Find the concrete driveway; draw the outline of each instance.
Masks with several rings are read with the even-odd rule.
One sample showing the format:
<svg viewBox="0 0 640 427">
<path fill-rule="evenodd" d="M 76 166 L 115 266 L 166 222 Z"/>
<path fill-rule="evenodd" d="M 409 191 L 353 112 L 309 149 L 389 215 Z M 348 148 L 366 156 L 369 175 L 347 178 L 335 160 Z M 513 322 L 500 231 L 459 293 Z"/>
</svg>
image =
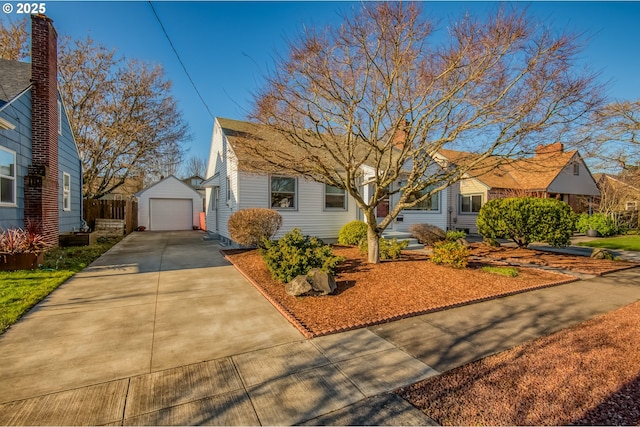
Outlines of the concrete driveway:
<svg viewBox="0 0 640 427">
<path fill-rule="evenodd" d="M 0 403 L 12 401 L 172 368 L 304 339 L 221 255 L 216 242 L 202 240 L 202 232 L 133 233 L 89 267 L 61 286 L 0 338 Z"/>
<path fill-rule="evenodd" d="M 200 232 L 133 233 L 73 279 L 61 286 L 0 338 L 0 425 L 429 425 L 435 422 L 395 394 L 393 390 L 640 300 L 640 267 L 620 272 L 346 332 L 306 340 L 220 255 L 217 243 L 203 240 Z"/>
</svg>

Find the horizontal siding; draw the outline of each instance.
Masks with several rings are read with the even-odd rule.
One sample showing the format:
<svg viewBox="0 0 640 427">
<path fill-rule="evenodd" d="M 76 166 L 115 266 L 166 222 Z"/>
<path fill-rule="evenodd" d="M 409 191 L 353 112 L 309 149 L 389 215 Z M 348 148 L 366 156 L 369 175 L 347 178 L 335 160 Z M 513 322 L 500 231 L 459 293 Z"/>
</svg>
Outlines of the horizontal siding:
<svg viewBox="0 0 640 427">
<path fill-rule="evenodd" d="M 318 237 L 324 239 L 336 239 L 340 228 L 346 223 L 356 219 L 357 208 L 354 200 L 348 196 L 347 210 L 324 210 L 324 184 L 297 178 L 297 198 L 298 208 L 294 210 L 278 209 L 283 219 L 283 225 L 275 237 L 279 238 L 294 228 L 300 228 L 304 234 Z M 259 207 L 264 208 L 270 208 L 269 191 L 269 176 L 263 175 L 240 173 L 240 205 L 242 209 Z"/>
<path fill-rule="evenodd" d="M 459 188 L 460 194 L 468 195 L 471 194 L 478 194 L 480 193 L 484 195 L 486 200 L 487 187 L 481 182 L 474 178 L 466 178 L 461 180 Z"/>
<path fill-rule="evenodd" d="M 81 163 L 70 125 L 66 113 L 63 107 L 62 112 L 62 135 L 59 135 L 58 142 L 59 192 L 59 232 L 63 233 L 78 230 L 82 227 L 82 168 Z M 71 182 L 71 211 L 63 211 L 63 172 L 70 173 Z"/>
<path fill-rule="evenodd" d="M 16 127 L 12 130 L 0 130 L 0 145 L 13 151 L 16 152 L 16 206 L 0 206 L 0 228 L 5 229 L 19 227 L 24 227 L 24 178 L 27 174 L 27 168 L 31 163 L 32 158 L 31 151 L 31 118 L 30 114 L 31 108 L 31 91 L 27 91 L 10 105 L 0 112 L 0 116 Z"/>
</svg>

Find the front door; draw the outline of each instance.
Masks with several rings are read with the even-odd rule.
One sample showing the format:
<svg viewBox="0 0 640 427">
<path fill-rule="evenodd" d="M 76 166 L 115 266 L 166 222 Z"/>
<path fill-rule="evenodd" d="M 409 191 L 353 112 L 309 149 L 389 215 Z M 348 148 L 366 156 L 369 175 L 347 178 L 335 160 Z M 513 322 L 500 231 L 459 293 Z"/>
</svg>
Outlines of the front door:
<svg viewBox="0 0 640 427">
<path fill-rule="evenodd" d="M 389 199 L 388 190 L 387 193 L 380 201 L 376 207 L 376 216 L 379 222 L 389 214 Z"/>
</svg>

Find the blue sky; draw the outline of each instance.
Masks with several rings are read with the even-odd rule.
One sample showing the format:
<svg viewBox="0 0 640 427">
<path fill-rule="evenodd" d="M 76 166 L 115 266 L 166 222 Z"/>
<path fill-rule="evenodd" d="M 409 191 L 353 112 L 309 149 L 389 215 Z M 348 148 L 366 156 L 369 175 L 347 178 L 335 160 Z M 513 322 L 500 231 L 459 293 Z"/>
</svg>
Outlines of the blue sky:
<svg viewBox="0 0 640 427">
<path fill-rule="evenodd" d="M 294 37 L 305 26 L 321 26 L 340 23 L 342 14 L 350 11 L 359 4 L 339 1 L 327 2 L 255 2 L 235 1 L 231 2 L 199 1 L 192 2 L 158 1 L 153 4 L 173 43 L 197 87 L 214 116 L 243 119 L 251 108 L 252 95 L 261 85 L 262 76 L 270 69 L 273 56 L 285 52 L 286 40 Z M 208 156 L 213 121 L 188 80 L 147 1 L 46 1 L 47 15 L 52 18 L 59 34 L 81 39 L 88 35 L 109 48 L 115 48 L 124 56 L 162 65 L 168 78 L 174 82 L 173 92 L 193 134 L 189 154 L 204 158 Z M 581 59 L 591 68 L 601 73 L 601 81 L 609 82 L 607 94 L 611 99 L 640 100 L 640 2 L 524 2 L 510 3 L 517 8 L 527 8 L 531 16 L 556 29 L 584 33 L 587 38 L 587 45 Z M 467 10 L 475 14 L 485 14 L 497 8 L 497 2 L 459 2 L 441 1 L 424 4 L 423 10 L 444 28 L 449 19 L 458 17 Z M 22 18 L 15 11 L 11 14 L 1 14 L 3 20 Z M 16 1 L 6 0 L 15 6 Z"/>
</svg>

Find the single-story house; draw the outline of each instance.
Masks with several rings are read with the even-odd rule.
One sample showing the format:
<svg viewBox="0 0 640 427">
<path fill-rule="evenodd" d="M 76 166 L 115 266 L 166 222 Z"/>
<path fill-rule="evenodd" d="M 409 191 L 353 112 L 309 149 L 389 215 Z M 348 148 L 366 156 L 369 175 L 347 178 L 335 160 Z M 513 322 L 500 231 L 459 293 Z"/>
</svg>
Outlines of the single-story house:
<svg viewBox="0 0 640 427">
<path fill-rule="evenodd" d="M 607 174 L 595 174 L 594 176 L 601 191 L 601 196 L 597 199 L 596 204 L 601 210 L 608 212 L 612 212 L 633 211 L 640 210 L 640 189 L 635 185 L 633 181 L 627 179 L 623 176 L 614 176 Z"/>
<path fill-rule="evenodd" d="M 276 237 L 280 237 L 297 226 L 304 234 L 316 236 L 329 241 L 337 238 L 340 229 L 346 222 L 364 218 L 352 197 L 343 190 L 299 177 L 274 173 L 256 173 L 248 165 L 254 160 L 236 146 L 237 139 L 247 134 L 257 134 L 256 125 L 248 122 L 221 118 L 215 119 L 207 174 L 208 178 L 203 184 L 206 190 L 206 227 L 208 231 L 217 233 L 225 243 L 232 243 L 227 227 L 229 216 L 241 209 L 260 207 L 276 209 L 283 216 L 283 225 Z M 448 188 L 413 209 L 403 211 L 387 230 L 406 231 L 412 223 L 430 223 L 443 228 L 447 227 L 447 201 L 452 197 Z M 389 201 L 378 206 L 377 214 L 381 219 L 387 215 L 389 206 L 393 206 L 394 196 Z M 367 176 L 373 175 L 374 169 L 364 165 L 363 192 L 366 198 L 370 187 L 366 184 Z"/>
<path fill-rule="evenodd" d="M 0 229 L 23 227 L 28 220 L 41 226 L 45 239 L 50 245 L 58 245 L 58 234 L 81 229 L 82 225 L 82 166 L 78 150 L 58 87 L 57 74 L 57 35 L 50 19 L 43 15 L 32 15 L 32 40 L 31 63 L 0 59 L 0 161 Z"/>
<path fill-rule="evenodd" d="M 517 160 L 507 160 L 498 156 L 490 156 L 480 161 L 456 185 L 457 200 L 450 205 L 453 209 L 452 228 L 469 230 L 472 234 L 477 232 L 476 221 L 479 210 L 486 201 L 496 198 L 524 196 L 530 196 L 546 198 L 556 198 L 567 203 L 577 212 L 591 211 L 594 199 L 600 195 L 597 184 L 583 159 L 577 151 L 565 151 L 563 144 L 559 143 L 538 146 L 534 156 Z M 444 165 L 460 165 L 476 160 L 478 155 L 473 153 L 441 149 L 437 155 Z"/>
<path fill-rule="evenodd" d="M 138 201 L 138 226 L 153 231 L 191 230 L 200 226 L 200 214 L 202 210 L 202 196 L 195 190 L 174 176 L 169 176 L 137 193 Z"/>
</svg>

